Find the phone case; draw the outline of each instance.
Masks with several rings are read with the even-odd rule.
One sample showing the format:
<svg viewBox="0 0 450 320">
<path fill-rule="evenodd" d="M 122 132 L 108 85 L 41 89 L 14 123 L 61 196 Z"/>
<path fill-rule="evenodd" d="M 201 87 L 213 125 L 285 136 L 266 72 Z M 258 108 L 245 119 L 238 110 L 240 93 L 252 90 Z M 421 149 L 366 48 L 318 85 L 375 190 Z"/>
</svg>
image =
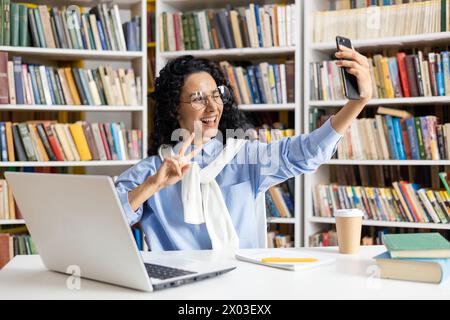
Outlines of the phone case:
<svg viewBox="0 0 450 320">
<path fill-rule="evenodd" d="M 358 85 L 356 76 L 353 75 L 347 72 L 347 68 L 340 68 L 341 76 L 344 89 L 344 93 L 345 97 L 351 100 L 359 100 L 360 98 Z M 337 35 L 336 40 L 337 49 L 339 52 L 339 45 L 343 45 L 349 48 L 353 48 L 352 47 L 350 39 L 338 36 Z"/>
</svg>

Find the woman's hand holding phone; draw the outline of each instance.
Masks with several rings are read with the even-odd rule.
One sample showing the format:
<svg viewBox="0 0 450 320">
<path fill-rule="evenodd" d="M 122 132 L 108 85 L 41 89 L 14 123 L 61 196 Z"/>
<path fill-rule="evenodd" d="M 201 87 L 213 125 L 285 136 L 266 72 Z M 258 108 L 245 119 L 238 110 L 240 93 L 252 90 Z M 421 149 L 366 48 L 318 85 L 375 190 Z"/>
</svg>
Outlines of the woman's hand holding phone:
<svg viewBox="0 0 450 320">
<path fill-rule="evenodd" d="M 338 133 L 343 135 L 364 108 L 372 96 L 372 85 L 369 64 L 367 58 L 353 49 L 350 40 L 342 37 L 337 37 L 338 49 L 340 50 L 334 54 L 339 59 L 343 59 L 335 61 L 337 66 L 347 69 L 342 71 L 345 95 L 349 100 L 344 107 L 339 110 L 331 119 L 331 125 Z M 340 45 L 345 42 L 346 46 Z"/>
<path fill-rule="evenodd" d="M 369 66 L 368 59 L 363 55 L 351 48 L 340 45 L 339 46 L 340 51 L 336 52 L 335 55 L 338 58 L 344 60 L 336 60 L 336 65 L 347 68 L 347 72 L 355 76 L 356 76 L 359 90 L 360 101 L 366 103 L 371 99 L 372 95 L 372 86 Z"/>
</svg>

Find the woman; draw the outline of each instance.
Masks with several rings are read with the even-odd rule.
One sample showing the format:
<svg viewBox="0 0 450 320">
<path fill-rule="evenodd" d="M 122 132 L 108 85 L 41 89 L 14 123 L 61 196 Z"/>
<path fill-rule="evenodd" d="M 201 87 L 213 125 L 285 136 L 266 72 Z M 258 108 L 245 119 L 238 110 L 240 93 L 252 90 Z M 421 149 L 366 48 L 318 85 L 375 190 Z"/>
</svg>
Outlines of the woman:
<svg viewBox="0 0 450 320">
<path fill-rule="evenodd" d="M 146 236 L 147 242 L 153 251 L 170 250 L 211 249 L 212 245 L 205 224 L 185 224 L 181 195 L 183 178 L 190 169 L 192 160 L 202 168 L 216 158 L 223 148 L 219 136 L 225 137 L 227 129 L 247 129 L 245 117 L 235 106 L 229 85 L 219 68 L 213 63 L 203 59 L 196 59 L 190 56 L 184 56 L 169 62 L 160 72 L 153 96 L 155 103 L 155 123 L 153 153 L 157 152 L 159 145 L 173 144 L 174 155 L 163 160 L 157 155 L 148 157 L 123 173 L 116 182 L 116 189 L 130 225 L 140 222 Z M 215 178 L 220 188 L 241 248 L 257 248 L 257 233 L 255 219 L 255 198 L 270 187 L 294 176 L 314 171 L 323 163 L 331 158 L 338 142 L 346 130 L 371 98 L 372 89 L 367 58 L 352 49 L 341 47 L 341 51 L 336 53 L 337 58 L 336 65 L 347 68 L 348 72 L 356 76 L 361 94 L 361 100 L 349 101 L 342 109 L 319 128 L 308 134 L 282 139 L 269 145 L 257 141 L 247 142 Z M 184 142 L 174 143 L 172 134 L 178 129 L 191 133 Z M 259 160 L 270 155 L 276 155 L 275 166 Z M 199 148 L 193 148 L 195 130 L 195 143 Z"/>
</svg>

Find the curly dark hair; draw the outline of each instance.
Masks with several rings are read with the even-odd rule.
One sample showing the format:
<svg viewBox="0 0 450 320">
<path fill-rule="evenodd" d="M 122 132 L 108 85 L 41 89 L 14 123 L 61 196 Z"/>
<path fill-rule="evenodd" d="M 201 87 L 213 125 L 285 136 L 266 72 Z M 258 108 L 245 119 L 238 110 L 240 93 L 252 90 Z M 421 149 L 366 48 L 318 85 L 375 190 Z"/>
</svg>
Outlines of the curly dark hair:
<svg viewBox="0 0 450 320">
<path fill-rule="evenodd" d="M 208 72 L 213 78 L 218 86 L 223 85 L 227 86 L 233 96 L 233 92 L 229 82 L 215 62 L 205 59 L 195 58 L 190 55 L 184 55 L 168 62 L 161 71 L 155 82 L 155 91 L 150 95 L 154 102 L 154 128 L 152 136 L 152 143 L 148 153 L 151 155 L 156 154 L 159 146 L 162 144 L 175 144 L 171 140 L 171 136 L 173 131 L 179 128 L 179 124 L 176 116 L 178 111 L 180 96 L 185 80 L 189 75 L 199 72 Z M 225 129 L 236 129 L 241 128 L 245 130 L 253 127 L 247 119 L 244 113 L 238 109 L 233 98 L 224 104 L 222 116 L 219 125 L 219 129 L 225 138 Z"/>
</svg>

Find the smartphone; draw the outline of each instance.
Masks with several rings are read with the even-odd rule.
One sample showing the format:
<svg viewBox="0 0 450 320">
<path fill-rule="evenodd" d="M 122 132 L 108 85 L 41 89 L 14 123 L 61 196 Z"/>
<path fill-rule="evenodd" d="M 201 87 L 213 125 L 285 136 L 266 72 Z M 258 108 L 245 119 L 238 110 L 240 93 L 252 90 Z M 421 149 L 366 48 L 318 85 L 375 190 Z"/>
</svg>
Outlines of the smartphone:
<svg viewBox="0 0 450 320">
<path fill-rule="evenodd" d="M 348 73 L 347 68 L 345 67 L 341 67 L 340 70 L 344 89 L 344 93 L 345 97 L 351 100 L 359 100 L 360 98 L 359 89 L 356 76 L 352 74 Z M 336 36 L 336 42 L 337 50 L 340 51 L 339 44 L 347 47 L 353 49 L 350 39 L 340 36 Z"/>
</svg>

